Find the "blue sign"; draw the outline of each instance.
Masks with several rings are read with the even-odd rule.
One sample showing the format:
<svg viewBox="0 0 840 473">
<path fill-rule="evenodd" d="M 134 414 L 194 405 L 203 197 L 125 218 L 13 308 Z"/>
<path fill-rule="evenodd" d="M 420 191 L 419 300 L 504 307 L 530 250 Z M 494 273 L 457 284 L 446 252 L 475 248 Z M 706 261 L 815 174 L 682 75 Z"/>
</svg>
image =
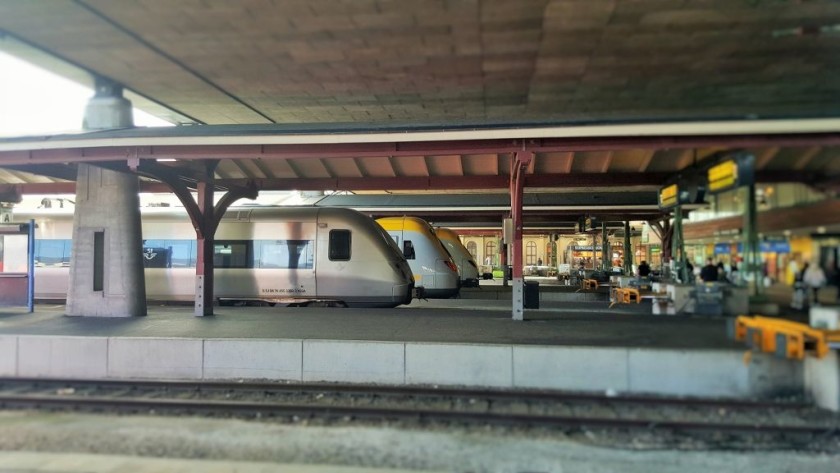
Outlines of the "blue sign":
<svg viewBox="0 0 840 473">
<path fill-rule="evenodd" d="M 717 243 L 714 247 L 714 253 L 715 255 L 724 254 L 730 254 L 731 252 L 731 245 L 727 243 Z"/>
<path fill-rule="evenodd" d="M 789 241 L 760 241 L 760 253 L 791 253 L 790 245 Z M 737 250 L 739 254 L 743 252 L 743 243 L 738 243 Z M 718 254 L 716 244 L 715 254 Z"/>
<path fill-rule="evenodd" d="M 760 253 L 790 253 L 791 251 L 789 241 L 760 241 Z M 717 255 L 728 254 L 732 253 L 732 245 L 728 243 L 717 243 L 714 247 L 714 254 Z M 736 252 L 741 254 L 743 251 L 743 244 L 738 242 Z"/>
</svg>

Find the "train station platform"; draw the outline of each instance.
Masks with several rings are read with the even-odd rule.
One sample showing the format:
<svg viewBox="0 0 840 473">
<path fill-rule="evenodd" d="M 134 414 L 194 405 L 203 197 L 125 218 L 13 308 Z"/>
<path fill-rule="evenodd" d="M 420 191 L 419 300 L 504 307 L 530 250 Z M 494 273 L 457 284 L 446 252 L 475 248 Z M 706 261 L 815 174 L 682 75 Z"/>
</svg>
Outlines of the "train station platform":
<svg viewBox="0 0 840 473">
<path fill-rule="evenodd" d="M 539 310 L 526 310 L 526 322 L 512 321 L 510 304 L 499 301 L 456 299 L 417 302 L 397 309 L 217 307 L 213 317 L 194 318 L 192 307 L 152 306 L 148 316 L 135 318 L 85 318 L 64 316 L 64 306 L 39 305 L 33 314 L 4 310 L 0 315 L 0 376 L 69 378 L 242 379 L 287 381 L 373 383 L 399 385 L 457 385 L 525 389 L 549 389 L 698 396 L 765 397 L 803 393 L 803 364 L 760 354 L 744 363 L 744 347 L 727 340 L 724 318 L 652 316 L 642 303 L 608 309 L 608 302 L 545 302 Z"/>
</svg>

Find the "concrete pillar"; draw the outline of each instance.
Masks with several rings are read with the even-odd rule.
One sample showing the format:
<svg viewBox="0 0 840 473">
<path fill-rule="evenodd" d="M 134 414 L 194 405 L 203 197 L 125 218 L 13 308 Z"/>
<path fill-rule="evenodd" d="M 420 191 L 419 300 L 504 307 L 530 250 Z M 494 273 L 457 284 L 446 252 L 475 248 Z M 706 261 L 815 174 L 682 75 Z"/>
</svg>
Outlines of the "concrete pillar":
<svg viewBox="0 0 840 473">
<path fill-rule="evenodd" d="M 78 168 L 71 260 L 66 315 L 116 317 L 147 315 L 138 191 L 138 181 L 135 175 L 113 171 L 81 163 Z M 107 80 L 97 79 L 95 95 L 85 109 L 84 128 L 90 130 L 133 127 L 131 103 L 122 97 L 122 86 Z"/>
<path fill-rule="evenodd" d="M 83 122 L 83 130 L 101 130 L 125 128 L 130 128 L 134 127 L 131 102 L 122 96 L 123 87 L 119 84 L 105 78 L 97 78 L 95 85 L 95 95 L 89 101 L 86 107 Z"/>
</svg>

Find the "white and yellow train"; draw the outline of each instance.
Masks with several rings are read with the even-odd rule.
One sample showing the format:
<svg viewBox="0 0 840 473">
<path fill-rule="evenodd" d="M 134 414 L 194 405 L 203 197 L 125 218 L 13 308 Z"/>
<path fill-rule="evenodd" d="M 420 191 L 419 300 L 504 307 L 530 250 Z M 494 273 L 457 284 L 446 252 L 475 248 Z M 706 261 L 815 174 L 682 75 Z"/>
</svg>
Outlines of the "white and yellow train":
<svg viewBox="0 0 840 473">
<path fill-rule="evenodd" d="M 462 287 L 479 287 L 479 277 L 478 266 L 474 259 L 455 232 L 447 228 L 439 227 L 435 227 L 434 230 L 436 235 L 443 244 L 451 256 L 457 267 L 460 279 L 460 283 Z"/>
<path fill-rule="evenodd" d="M 407 260 L 413 273 L 416 286 L 422 287 L 426 298 L 448 298 L 456 296 L 460 289 L 460 282 L 457 266 L 449 253 L 428 222 L 416 217 L 403 216 L 381 218 L 376 220 L 394 240 Z"/>
</svg>

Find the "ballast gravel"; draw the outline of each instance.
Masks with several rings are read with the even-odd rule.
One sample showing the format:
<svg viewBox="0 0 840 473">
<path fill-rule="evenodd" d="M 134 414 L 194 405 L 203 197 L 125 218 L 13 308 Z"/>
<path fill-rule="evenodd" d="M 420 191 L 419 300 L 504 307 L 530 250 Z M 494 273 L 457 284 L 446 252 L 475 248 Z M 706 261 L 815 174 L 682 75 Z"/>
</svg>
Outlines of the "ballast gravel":
<svg viewBox="0 0 840 473">
<path fill-rule="evenodd" d="M 687 473 L 760 471 L 764 473 L 807 471 L 811 473 L 839 471 L 840 455 L 791 451 L 686 451 L 645 449 L 644 435 L 628 439 L 627 446 L 598 447 L 598 432 L 569 437 L 561 433 L 548 435 L 489 428 L 461 428 L 402 429 L 391 427 L 291 424 L 271 422 L 186 417 L 98 415 L 56 412 L 0 411 L 0 450 L 106 454 L 161 458 L 351 466 L 355 467 L 482 472 L 620 472 L 624 473 L 661 472 Z"/>
</svg>

